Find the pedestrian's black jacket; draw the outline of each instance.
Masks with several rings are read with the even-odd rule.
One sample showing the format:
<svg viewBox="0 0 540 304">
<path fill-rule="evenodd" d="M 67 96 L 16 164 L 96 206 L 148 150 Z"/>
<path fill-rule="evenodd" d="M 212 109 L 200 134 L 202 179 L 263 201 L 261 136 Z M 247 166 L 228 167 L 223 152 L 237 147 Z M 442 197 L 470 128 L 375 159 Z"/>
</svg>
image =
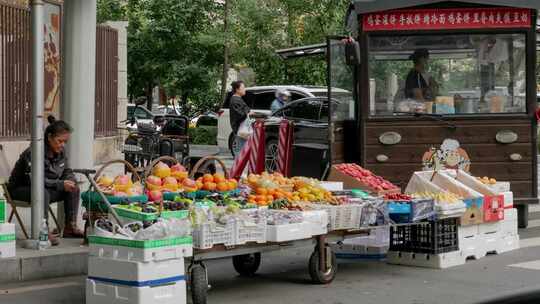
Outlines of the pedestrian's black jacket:
<svg viewBox="0 0 540 304">
<path fill-rule="evenodd" d="M 48 158 L 47 155 L 48 147 L 46 144 L 45 153 L 45 162 L 44 167 L 45 187 L 48 188 L 60 191 L 64 191 L 64 181 L 69 180 L 76 181 L 73 171 L 68 167 L 68 160 L 64 152 L 59 154 L 55 154 L 53 158 Z M 30 186 L 31 182 L 31 148 L 29 147 L 22 153 L 17 161 L 9 179 L 8 187 L 11 189 L 24 186 Z"/>
<path fill-rule="evenodd" d="M 230 113 L 229 111 L 230 117 L 230 122 L 233 133 L 236 135 L 242 122 L 246 119 L 250 111 L 249 107 L 241 97 L 233 95 L 231 98 L 229 107 Z"/>
</svg>

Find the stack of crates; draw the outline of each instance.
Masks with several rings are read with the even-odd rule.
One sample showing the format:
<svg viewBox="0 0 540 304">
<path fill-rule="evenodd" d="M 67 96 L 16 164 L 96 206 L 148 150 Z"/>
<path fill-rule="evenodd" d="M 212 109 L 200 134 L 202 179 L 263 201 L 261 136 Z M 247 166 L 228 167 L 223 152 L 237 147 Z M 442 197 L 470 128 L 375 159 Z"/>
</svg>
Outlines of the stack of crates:
<svg viewBox="0 0 540 304">
<path fill-rule="evenodd" d="M 15 225 L 8 223 L 5 222 L 6 214 L 6 202 L 4 198 L 0 195 L 0 258 L 8 258 L 16 256 Z"/>
<path fill-rule="evenodd" d="M 192 256 L 193 252 L 191 237 L 145 241 L 120 239 L 96 236 L 89 236 L 89 243 L 90 250 L 88 265 L 88 276 L 86 286 L 86 304 L 103 304 L 108 303 L 123 304 L 185 304 L 187 300 L 186 293 L 185 267 L 184 258 Z"/>
<path fill-rule="evenodd" d="M 389 251 L 387 257 L 390 264 L 404 265 L 433 268 L 446 268 L 461 265 L 465 263 L 465 259 L 459 249 L 458 224 L 458 218 L 448 218 L 428 221 L 412 224 L 393 226 L 390 229 L 390 242 Z"/>
</svg>

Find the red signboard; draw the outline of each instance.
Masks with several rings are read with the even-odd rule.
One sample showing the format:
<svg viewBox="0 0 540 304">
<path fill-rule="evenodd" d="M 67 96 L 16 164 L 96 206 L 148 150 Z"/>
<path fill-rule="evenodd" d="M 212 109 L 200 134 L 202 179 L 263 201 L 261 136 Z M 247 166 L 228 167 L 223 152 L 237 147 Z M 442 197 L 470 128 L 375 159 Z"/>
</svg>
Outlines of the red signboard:
<svg viewBox="0 0 540 304">
<path fill-rule="evenodd" d="M 531 10 L 518 8 L 457 8 L 455 9 L 424 9 L 396 10 L 364 14 L 362 18 L 363 31 L 415 30 L 465 29 L 506 28 L 527 28 L 531 27 Z"/>
</svg>

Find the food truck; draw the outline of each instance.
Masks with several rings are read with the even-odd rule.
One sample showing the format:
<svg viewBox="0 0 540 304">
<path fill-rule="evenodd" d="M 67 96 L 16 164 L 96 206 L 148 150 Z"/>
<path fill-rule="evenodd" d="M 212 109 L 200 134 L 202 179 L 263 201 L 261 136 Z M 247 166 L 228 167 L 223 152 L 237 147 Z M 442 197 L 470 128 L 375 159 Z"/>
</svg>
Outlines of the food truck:
<svg viewBox="0 0 540 304">
<path fill-rule="evenodd" d="M 537 11 L 540 7 L 540 0 L 518 1 L 485 0 L 456 2 L 425 0 L 356 0 L 349 13 L 348 22 L 356 47 L 350 47 L 352 39 L 343 37 L 329 37 L 327 49 L 329 98 L 333 99 L 332 88 L 350 89 L 355 101 L 348 107 L 332 107 L 330 118 L 329 125 L 330 154 L 332 163 L 355 162 L 404 188 L 414 171 L 444 168 L 463 169 L 479 177 L 489 177 L 488 182 L 509 181 L 514 195 L 514 203 L 518 208 L 521 228 L 527 225 L 528 204 L 538 203 L 537 176 L 536 61 L 536 43 Z M 349 115 L 341 115 L 344 110 Z"/>
</svg>

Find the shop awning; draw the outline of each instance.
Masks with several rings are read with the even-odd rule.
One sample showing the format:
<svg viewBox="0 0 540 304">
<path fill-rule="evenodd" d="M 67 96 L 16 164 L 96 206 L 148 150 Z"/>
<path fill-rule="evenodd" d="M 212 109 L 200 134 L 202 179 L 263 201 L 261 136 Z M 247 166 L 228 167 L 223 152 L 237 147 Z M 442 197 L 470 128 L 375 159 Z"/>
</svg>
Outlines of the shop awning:
<svg viewBox="0 0 540 304">
<path fill-rule="evenodd" d="M 355 11 L 359 14 L 403 8 L 425 5 L 432 5 L 438 3 L 448 2 L 450 1 L 438 0 L 353 0 L 355 7 Z M 540 0 L 514 0 L 510 1 L 506 0 L 462 0 L 458 2 L 488 5 L 505 6 L 529 8 L 540 10 Z"/>
</svg>

